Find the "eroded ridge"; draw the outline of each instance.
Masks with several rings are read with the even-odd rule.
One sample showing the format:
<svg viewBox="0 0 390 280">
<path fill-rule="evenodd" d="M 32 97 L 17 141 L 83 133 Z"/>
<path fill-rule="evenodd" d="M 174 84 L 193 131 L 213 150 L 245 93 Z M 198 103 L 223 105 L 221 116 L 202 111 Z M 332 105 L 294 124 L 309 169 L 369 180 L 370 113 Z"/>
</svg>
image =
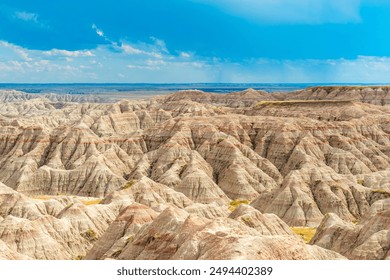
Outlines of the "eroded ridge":
<svg viewBox="0 0 390 280">
<path fill-rule="evenodd" d="M 386 217 L 386 207 L 390 194 L 390 123 L 387 87 L 316 87 L 290 93 L 269 93 L 252 89 L 223 95 L 193 90 L 142 100 L 124 100 L 108 103 L 92 97 L 62 97 L 54 95 L 33 95 L 12 91 L 0 92 L 0 236 L 1 258 L 8 259 L 246 259 L 388 259 L 389 240 L 387 236 L 389 221 Z M 315 236 L 304 241 L 295 228 L 317 229 Z M 342 231 L 342 239 L 334 237 Z M 347 241 L 351 246 L 343 247 Z"/>
</svg>

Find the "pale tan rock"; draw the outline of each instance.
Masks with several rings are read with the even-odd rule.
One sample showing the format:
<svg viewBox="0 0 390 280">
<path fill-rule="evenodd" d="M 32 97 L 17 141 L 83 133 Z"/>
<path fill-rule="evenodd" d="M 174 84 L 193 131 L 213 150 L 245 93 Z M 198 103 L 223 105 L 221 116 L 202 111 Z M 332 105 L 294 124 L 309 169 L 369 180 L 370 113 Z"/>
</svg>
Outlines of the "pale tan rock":
<svg viewBox="0 0 390 280">
<path fill-rule="evenodd" d="M 318 259 L 339 258 L 338 254 L 299 243 L 286 225 L 317 227 L 328 213 L 336 213 L 334 224 L 344 229 L 354 220 L 372 221 L 371 231 L 361 229 L 364 239 L 347 254 L 343 252 L 348 258 L 386 258 L 387 234 L 380 226 L 386 219 L 377 213 L 387 205 L 378 203 L 390 197 L 388 182 L 390 171 L 390 110 L 387 104 L 389 87 L 315 87 L 296 92 L 271 94 L 251 89 L 229 94 L 216 94 L 197 91 L 184 91 L 146 100 L 105 100 L 86 96 L 34 95 L 13 91 L 0 91 L 0 228 L 3 234 L 4 250 L 9 258 L 72 258 L 84 256 L 122 211 L 138 202 L 159 215 L 140 227 L 136 244 L 125 244 L 126 237 L 115 230 L 102 239 L 97 258 L 125 257 L 130 258 L 314 258 Z M 249 200 L 252 206 L 240 206 L 230 220 L 228 209 L 230 200 Z M 100 204 L 86 206 L 77 195 L 104 199 Z M 139 234 L 156 238 L 157 227 L 161 227 L 165 235 L 148 244 Z M 55 196 L 47 200 L 28 198 L 41 195 Z M 42 248 L 46 239 L 54 249 Z M 265 249 L 258 255 L 252 245 Z M 87 241 L 89 228 L 96 234 Z M 241 219 L 252 219 L 248 227 Z M 104 241 L 107 237 L 111 246 L 105 247 Z M 131 253 L 127 247 L 135 245 Z M 57 257 L 54 250 L 62 251 Z"/>
<path fill-rule="evenodd" d="M 31 258 L 25 255 L 23 255 L 11 250 L 1 239 L 0 241 L 0 260 L 30 260 Z"/>
<path fill-rule="evenodd" d="M 380 200 L 373 204 L 370 210 L 362 220 L 356 225 L 342 221 L 336 214 L 329 214 L 325 216 L 311 243 L 337 252 L 351 259 L 390 259 L 389 247 L 390 243 L 390 199 Z"/>
<path fill-rule="evenodd" d="M 228 217 L 231 213 L 228 208 L 228 205 L 222 206 L 215 203 L 207 204 L 195 203 L 191 205 L 186 207 L 185 209 L 189 214 L 193 214 L 202 217 L 210 219 L 213 219 L 223 217 Z"/>
<path fill-rule="evenodd" d="M 97 259 L 116 258 L 121 252 L 122 248 L 132 241 L 143 226 L 152 222 L 157 215 L 157 213 L 145 205 L 134 203 L 124 209 L 113 222 L 98 241 L 95 244 L 85 257 L 85 259 Z"/>
<path fill-rule="evenodd" d="M 113 250 L 110 251 L 111 257 L 122 259 L 327 259 L 343 259 L 338 253 L 328 251 L 318 247 L 311 250 L 310 246 L 304 244 L 300 238 L 289 232 L 284 231 L 275 219 L 263 219 L 264 226 L 270 229 L 276 226 L 275 231 L 279 227 L 282 235 L 269 235 L 272 230 L 263 235 L 258 231 L 245 225 L 244 223 L 227 218 L 220 218 L 212 220 L 189 214 L 177 208 L 168 207 L 150 223 L 144 224 L 132 238 L 124 242 L 123 237 L 117 236 L 117 243 L 116 252 L 112 254 Z M 112 244 L 111 237 L 105 236 L 108 240 L 102 239 L 96 244 Z M 122 228 L 121 225 L 112 223 L 111 232 L 118 232 L 116 228 Z M 98 254 L 90 254 L 88 258 L 97 258 Z M 101 249 L 95 245 L 91 252 Z M 131 218 L 128 224 L 132 224 Z"/>
<path fill-rule="evenodd" d="M 240 221 L 244 223 L 249 227 L 256 229 L 261 235 L 268 235 L 272 236 L 277 235 L 294 235 L 290 228 L 277 216 L 273 214 L 263 214 L 259 211 L 248 205 L 244 204 L 240 204 L 230 215 L 229 218 L 234 219 Z"/>
<path fill-rule="evenodd" d="M 167 203 L 183 208 L 188 206 L 192 204 L 193 202 L 183 194 L 163 185 L 155 182 L 147 177 L 144 177 L 139 180 L 128 187 L 127 187 L 122 190 L 113 193 L 106 197 L 104 200 L 105 203 L 109 203 L 118 199 L 122 200 L 122 197 L 129 198 L 133 201 L 152 207 L 158 206 L 160 204 L 167 204 Z"/>
<path fill-rule="evenodd" d="M 92 245 L 107 228 L 111 221 L 115 219 L 118 209 L 115 205 L 99 205 L 99 204 L 87 206 L 80 202 L 77 198 L 67 197 L 56 197 L 49 199 L 30 198 L 11 189 L 3 185 L 0 185 L 0 246 L 4 247 L 4 254 L 11 259 L 72 259 L 85 255 Z"/>
</svg>

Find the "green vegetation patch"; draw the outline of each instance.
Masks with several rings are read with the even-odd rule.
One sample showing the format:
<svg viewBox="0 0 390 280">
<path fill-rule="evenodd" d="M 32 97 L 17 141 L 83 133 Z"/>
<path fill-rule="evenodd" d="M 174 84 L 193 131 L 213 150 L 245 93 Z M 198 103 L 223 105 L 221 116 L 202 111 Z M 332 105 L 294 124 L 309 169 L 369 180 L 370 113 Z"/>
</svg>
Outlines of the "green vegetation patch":
<svg viewBox="0 0 390 280">
<path fill-rule="evenodd" d="M 316 104 L 333 104 L 331 105 L 338 104 L 347 104 L 352 101 L 350 100 L 300 100 L 296 99 L 298 100 L 271 100 L 261 101 L 256 104 L 255 107 L 266 106 L 284 106 L 295 105 Z"/>
<path fill-rule="evenodd" d="M 236 200 L 232 200 L 229 204 L 229 209 L 232 213 L 240 204 L 249 204 L 249 201 L 248 200 L 244 200 L 238 199 Z"/>
<path fill-rule="evenodd" d="M 126 247 L 129 243 L 133 242 L 135 237 L 133 236 L 135 235 L 129 235 L 126 239 L 125 245 Z"/>
<path fill-rule="evenodd" d="M 385 194 L 390 195 L 390 192 L 382 189 L 373 189 L 372 192 L 374 193 Z"/>
<path fill-rule="evenodd" d="M 305 242 L 305 243 L 309 243 L 311 241 L 315 234 L 317 229 L 316 228 L 306 227 L 291 227 L 291 230 L 296 234 L 300 236 Z"/>
<path fill-rule="evenodd" d="M 131 188 L 137 181 L 133 179 L 134 180 L 131 180 L 125 184 L 125 185 L 121 187 L 121 190 L 123 190 Z"/>
<path fill-rule="evenodd" d="M 241 216 L 241 220 L 248 226 L 253 228 L 254 227 L 254 223 L 251 217 L 247 215 L 242 217 Z"/>
<path fill-rule="evenodd" d="M 49 200 L 53 198 L 53 196 L 47 195 L 35 195 L 37 196 L 32 196 L 33 199 L 42 200 Z"/>
<path fill-rule="evenodd" d="M 89 228 L 86 232 L 82 233 L 82 236 L 89 241 L 96 241 L 97 239 L 97 235 L 95 231 L 93 229 Z"/>
<path fill-rule="evenodd" d="M 98 204 L 103 200 L 101 199 L 91 199 L 89 200 L 80 200 L 83 204 L 88 206 L 90 205 L 94 205 Z"/>
<path fill-rule="evenodd" d="M 357 184 L 364 185 L 364 181 L 365 183 L 364 179 L 357 179 Z"/>
</svg>

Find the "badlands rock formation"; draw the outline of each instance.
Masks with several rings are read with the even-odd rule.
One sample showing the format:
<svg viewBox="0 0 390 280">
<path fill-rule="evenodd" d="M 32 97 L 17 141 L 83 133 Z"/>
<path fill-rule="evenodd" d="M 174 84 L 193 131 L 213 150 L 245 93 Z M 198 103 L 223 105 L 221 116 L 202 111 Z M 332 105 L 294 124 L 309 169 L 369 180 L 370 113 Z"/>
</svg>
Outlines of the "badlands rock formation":
<svg viewBox="0 0 390 280">
<path fill-rule="evenodd" d="M 0 98 L 0 259 L 266 259 L 387 259 L 390 246 L 388 210 L 390 195 L 390 108 L 387 101 L 390 97 L 388 87 L 316 87 L 290 93 L 268 93 L 251 89 L 223 95 L 193 90 L 142 100 L 123 100 L 109 103 L 97 97 L 28 94 L 15 91 L 2 91 Z M 310 228 L 318 231 L 309 245 L 295 233 L 296 228 Z"/>
<path fill-rule="evenodd" d="M 390 199 L 386 199 L 375 202 L 368 212 L 359 223 L 355 224 L 341 220 L 338 216 L 332 213 L 325 216 L 311 243 L 322 247 L 327 248 L 340 253 L 351 259 L 385 259 L 390 260 Z"/>
</svg>

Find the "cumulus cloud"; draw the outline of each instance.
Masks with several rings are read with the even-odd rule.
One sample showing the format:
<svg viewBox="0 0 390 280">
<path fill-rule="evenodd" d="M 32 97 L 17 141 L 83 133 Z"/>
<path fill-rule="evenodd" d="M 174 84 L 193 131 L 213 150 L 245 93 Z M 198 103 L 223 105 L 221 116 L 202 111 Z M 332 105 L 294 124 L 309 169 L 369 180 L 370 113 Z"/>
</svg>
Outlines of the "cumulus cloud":
<svg viewBox="0 0 390 280">
<path fill-rule="evenodd" d="M 2 55 L 0 61 L 0 76 L 3 82 L 9 82 L 65 82 L 78 79 L 81 81 L 90 74 L 89 69 L 83 65 L 88 63 L 93 53 L 88 50 L 79 50 L 73 51 L 53 49 L 55 50 L 45 51 L 29 49 L 4 41 L 0 41 L 0 52 Z"/>
<path fill-rule="evenodd" d="M 215 57 L 199 57 L 193 53 L 176 51 L 176 55 L 169 53 L 161 53 L 157 56 L 152 55 L 151 47 L 144 43 L 145 48 L 135 47 L 129 44 L 122 44 L 123 51 L 113 50 L 112 45 L 101 45 L 91 50 L 62 50 L 56 49 L 45 51 L 28 49 L 0 40 L 0 77 L 3 82 L 95 82 L 103 81 L 110 82 L 154 82 L 158 83 L 183 82 L 233 82 L 242 83 L 247 82 L 280 83 L 387 83 L 390 79 L 390 57 L 360 56 L 353 59 L 329 59 L 325 60 L 313 59 L 282 60 L 263 58 L 255 58 L 238 63 Z"/>
<path fill-rule="evenodd" d="M 191 0 L 215 6 L 223 10 L 228 13 L 248 18 L 257 21 L 265 23 L 303 23 L 310 24 L 333 23 L 339 23 L 356 22 L 360 21 L 360 12 L 361 0 L 310 0 L 243 0 L 239 1 L 233 0 Z"/>
<path fill-rule="evenodd" d="M 4 58 L 8 57 L 8 59 L 12 58 L 13 59 L 20 59 L 24 61 L 30 61 L 33 59 L 29 57 L 29 54 L 27 50 L 21 47 L 10 43 L 5 41 L 0 41 L 0 49 L 2 49 L 2 57 Z"/>
</svg>

